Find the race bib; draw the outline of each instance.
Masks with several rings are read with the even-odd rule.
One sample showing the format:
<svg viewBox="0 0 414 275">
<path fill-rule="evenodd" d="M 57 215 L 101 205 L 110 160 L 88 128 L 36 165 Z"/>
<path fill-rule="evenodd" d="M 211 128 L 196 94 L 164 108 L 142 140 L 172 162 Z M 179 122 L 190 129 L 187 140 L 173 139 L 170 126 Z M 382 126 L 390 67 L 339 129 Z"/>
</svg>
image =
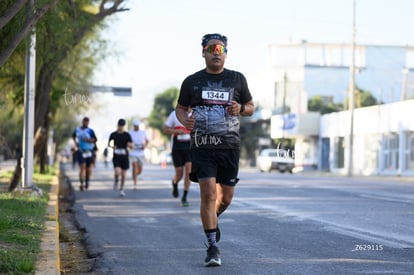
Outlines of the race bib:
<svg viewBox="0 0 414 275">
<path fill-rule="evenodd" d="M 204 104 L 209 105 L 231 105 L 231 102 L 233 98 L 233 94 L 232 90 L 224 89 L 217 89 L 205 88 L 202 90 L 202 94 L 201 96 L 204 103 Z"/>
<path fill-rule="evenodd" d="M 92 152 L 88 151 L 90 152 L 83 152 L 82 155 L 83 158 L 88 158 L 92 157 Z"/>
<path fill-rule="evenodd" d="M 118 148 L 114 150 L 114 153 L 120 155 L 126 155 L 127 152 L 125 148 Z"/>
<path fill-rule="evenodd" d="M 142 144 L 134 144 L 134 150 L 143 150 L 144 149 L 144 145 Z"/>
</svg>

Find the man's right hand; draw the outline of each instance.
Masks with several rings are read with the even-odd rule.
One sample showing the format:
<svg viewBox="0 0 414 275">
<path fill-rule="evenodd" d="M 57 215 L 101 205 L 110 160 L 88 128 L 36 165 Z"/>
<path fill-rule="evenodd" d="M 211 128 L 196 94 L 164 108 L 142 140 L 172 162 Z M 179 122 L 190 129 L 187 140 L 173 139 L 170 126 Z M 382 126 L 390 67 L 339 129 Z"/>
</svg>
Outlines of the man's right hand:
<svg viewBox="0 0 414 275">
<path fill-rule="evenodd" d="M 192 114 L 189 117 L 188 115 L 185 121 L 186 122 L 182 124 L 189 130 L 193 130 L 195 122 L 195 120 Z"/>
<path fill-rule="evenodd" d="M 176 113 L 176 115 L 179 121 L 189 130 L 193 130 L 195 121 L 193 114 L 188 112 L 188 107 L 187 107 L 177 104 Z"/>
</svg>

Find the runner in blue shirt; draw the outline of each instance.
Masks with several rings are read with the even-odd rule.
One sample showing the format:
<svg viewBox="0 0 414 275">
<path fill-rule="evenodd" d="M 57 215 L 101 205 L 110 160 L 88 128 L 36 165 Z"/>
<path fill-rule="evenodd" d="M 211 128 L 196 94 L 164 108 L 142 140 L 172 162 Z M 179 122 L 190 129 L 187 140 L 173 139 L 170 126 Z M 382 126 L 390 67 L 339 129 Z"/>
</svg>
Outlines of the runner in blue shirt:
<svg viewBox="0 0 414 275">
<path fill-rule="evenodd" d="M 80 183 L 80 190 L 82 191 L 89 188 L 89 183 L 92 172 L 93 166 L 93 151 L 96 145 L 97 139 L 95 133 L 92 129 L 88 127 L 89 123 L 89 117 L 84 117 L 82 121 L 82 125 L 74 130 L 72 137 L 76 147 L 76 156 L 80 169 L 79 173 Z"/>
</svg>

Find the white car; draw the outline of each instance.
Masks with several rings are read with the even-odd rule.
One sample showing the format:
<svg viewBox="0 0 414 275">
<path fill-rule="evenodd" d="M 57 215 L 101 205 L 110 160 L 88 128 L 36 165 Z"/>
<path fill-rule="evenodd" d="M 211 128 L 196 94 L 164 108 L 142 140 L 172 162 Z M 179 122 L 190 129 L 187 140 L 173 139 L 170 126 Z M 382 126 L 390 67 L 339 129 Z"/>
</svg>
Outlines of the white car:
<svg viewBox="0 0 414 275">
<path fill-rule="evenodd" d="M 272 170 L 277 170 L 282 173 L 287 172 L 292 173 L 292 169 L 294 168 L 294 157 L 292 156 L 292 152 L 282 149 L 264 149 L 257 158 L 257 166 L 261 172 L 269 172 Z"/>
</svg>

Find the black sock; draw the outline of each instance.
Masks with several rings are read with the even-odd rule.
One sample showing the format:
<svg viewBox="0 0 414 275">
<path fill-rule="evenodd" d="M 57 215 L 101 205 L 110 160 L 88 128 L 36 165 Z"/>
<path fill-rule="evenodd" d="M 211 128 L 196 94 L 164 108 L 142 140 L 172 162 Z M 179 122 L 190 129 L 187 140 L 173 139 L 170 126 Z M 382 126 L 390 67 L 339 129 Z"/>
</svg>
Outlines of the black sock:
<svg viewBox="0 0 414 275">
<path fill-rule="evenodd" d="M 187 197 L 188 191 L 186 190 L 184 190 L 182 199 L 185 199 L 186 201 Z"/>
<path fill-rule="evenodd" d="M 206 229 L 208 230 L 204 230 L 208 241 L 209 246 L 217 246 L 216 239 L 216 235 L 217 229 Z"/>
</svg>

